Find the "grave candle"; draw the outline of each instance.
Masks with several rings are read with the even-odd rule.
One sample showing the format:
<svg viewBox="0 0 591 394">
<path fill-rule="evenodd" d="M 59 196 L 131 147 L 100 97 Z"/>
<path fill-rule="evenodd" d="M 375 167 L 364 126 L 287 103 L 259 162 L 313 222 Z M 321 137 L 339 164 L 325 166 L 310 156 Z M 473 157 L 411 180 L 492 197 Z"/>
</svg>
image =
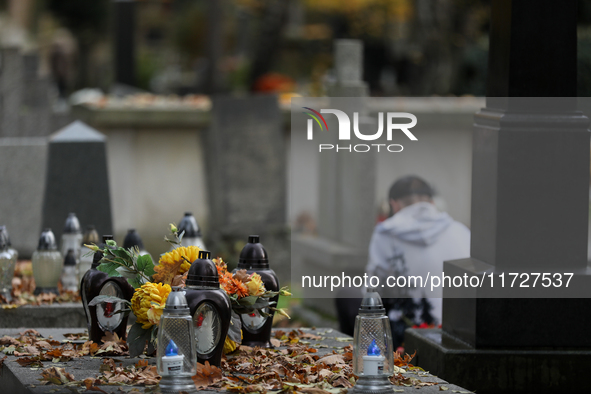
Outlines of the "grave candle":
<svg viewBox="0 0 591 394">
<path fill-rule="evenodd" d="M 181 241 L 181 246 L 196 246 L 202 249 L 206 249 L 203 241 L 201 231 L 197 223 L 195 218 L 191 212 L 186 212 L 184 216 L 180 222 L 178 228 L 178 232 L 180 235 L 184 231 L 183 237 Z"/>
<path fill-rule="evenodd" d="M 248 242 L 240 253 L 239 261 L 237 267 L 232 273 L 245 268 L 248 274 L 257 273 L 260 275 L 266 289 L 270 291 L 279 291 L 279 281 L 274 271 L 269 266 L 269 261 L 267 252 L 261 243 L 258 235 L 252 235 L 248 237 Z M 274 313 L 268 310 L 264 310 L 272 316 L 264 317 L 257 311 L 247 314 L 240 315 L 243 333 L 242 343 L 248 346 L 272 347 L 270 343 L 270 338 Z M 275 296 L 269 300 L 277 303 L 279 297 Z"/>
<path fill-rule="evenodd" d="M 231 306 L 229 296 L 220 288 L 218 274 L 216 266 L 210 259 L 210 251 L 200 251 L 198 258 L 192 264 L 188 272 L 186 283 L 186 297 L 193 319 L 198 361 L 203 364 L 206 360 L 213 365 L 220 366 L 224 342 L 228 331 L 231 319 Z"/>
<path fill-rule="evenodd" d="M 113 302 L 104 302 L 91 306 L 89 302 L 99 295 L 115 296 L 124 299 L 131 300 L 134 290 L 129 284 L 125 278 L 119 277 L 110 277 L 104 272 L 96 270 L 103 256 L 102 252 L 96 252 L 93 257 L 93 262 L 90 270 L 88 270 L 82 279 L 80 287 L 80 293 L 87 320 L 88 331 L 90 340 L 96 343 L 101 343 L 101 340 L 107 331 L 116 333 L 122 339 L 126 338 L 127 315 L 116 312 L 122 309 L 121 303 Z M 103 247 L 107 240 L 113 240 L 112 235 L 104 235 L 103 240 L 104 244 L 98 247 Z"/>
<path fill-rule="evenodd" d="M 80 228 L 79 220 L 74 213 L 69 213 L 65 223 L 63 232 L 61 240 L 61 252 L 63 256 L 66 256 L 69 250 L 72 249 L 76 260 L 77 262 L 80 256 L 81 242 L 83 237 Z"/>
<path fill-rule="evenodd" d="M 168 296 L 164 310 L 159 323 L 158 334 L 157 363 L 158 373 L 163 377 L 159 385 L 162 392 L 169 392 L 190 391 L 196 389 L 191 378 L 196 372 L 196 346 L 193 325 L 193 321 L 183 289 L 174 288 Z"/>
<path fill-rule="evenodd" d="M 386 316 L 381 298 L 374 288 L 369 288 L 362 301 L 355 323 L 353 347 L 353 373 L 360 378 L 350 392 L 354 394 L 392 394 L 392 386 L 388 379 L 393 373 L 393 347 L 391 330 L 388 316 Z"/>
<path fill-rule="evenodd" d="M 41 234 L 39 241 L 37 250 L 33 253 L 32 262 L 33 275 L 36 283 L 35 294 L 45 293 L 49 292 L 59 294 L 57 287 L 61 275 L 63 263 L 63 258 L 61 254 L 57 249 L 54 235 L 50 228 L 46 228 Z"/>
</svg>

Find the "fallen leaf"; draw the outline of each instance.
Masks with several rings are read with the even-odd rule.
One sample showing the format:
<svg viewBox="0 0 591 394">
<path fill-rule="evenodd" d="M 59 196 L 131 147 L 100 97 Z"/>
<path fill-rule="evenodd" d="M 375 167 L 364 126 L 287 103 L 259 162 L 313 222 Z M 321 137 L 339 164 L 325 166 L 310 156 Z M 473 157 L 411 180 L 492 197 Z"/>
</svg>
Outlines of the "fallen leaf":
<svg viewBox="0 0 591 394">
<path fill-rule="evenodd" d="M 35 358 L 23 357 L 24 358 L 19 358 L 15 361 L 23 367 L 29 367 L 27 366 L 37 367 L 41 367 L 43 366 L 41 361 L 36 357 Z"/>
<path fill-rule="evenodd" d="M 71 382 L 76 380 L 72 374 L 66 372 L 64 368 L 56 367 L 51 367 L 46 369 L 43 369 L 41 373 L 42 377 L 41 381 L 48 382 L 59 385 L 64 384 Z"/>
<path fill-rule="evenodd" d="M 195 384 L 196 388 L 207 387 L 213 384 L 222 379 L 222 372 L 218 367 L 210 365 L 208 361 L 205 361 L 205 364 L 197 363 L 197 372 L 192 378 Z"/>
</svg>

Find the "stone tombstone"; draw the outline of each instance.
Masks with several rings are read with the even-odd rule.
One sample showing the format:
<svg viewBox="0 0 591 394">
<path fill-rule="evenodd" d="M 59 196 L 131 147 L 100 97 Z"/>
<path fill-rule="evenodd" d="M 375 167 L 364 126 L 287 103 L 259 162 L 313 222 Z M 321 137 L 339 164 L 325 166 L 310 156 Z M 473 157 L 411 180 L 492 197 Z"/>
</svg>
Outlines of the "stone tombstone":
<svg viewBox="0 0 591 394">
<path fill-rule="evenodd" d="M 47 172 L 43 202 L 43 226 L 52 228 L 57 240 L 61 239 L 64 224 L 69 212 L 75 212 L 82 226 L 94 224 L 99 234 L 112 234 L 112 228 L 111 207 L 106 152 L 106 137 L 94 129 L 79 121 L 75 121 L 50 137 L 49 143 Z"/>
<path fill-rule="evenodd" d="M 13 137 L 9 138 L 0 138 L 0 225 L 6 225 L 13 246 L 19 253 L 19 258 L 30 258 L 37 246 L 41 224 L 41 212 L 44 183 L 47 160 L 47 139 L 39 137 L 20 138 Z"/>
<path fill-rule="evenodd" d="M 207 135 L 207 162 L 210 215 L 210 222 L 214 231 L 248 236 L 251 232 L 258 233 L 267 226 L 284 226 L 286 210 L 286 156 L 284 136 L 282 130 L 282 119 L 276 96 L 257 96 L 259 97 L 238 98 L 220 97 L 213 100 L 212 123 Z"/>
<path fill-rule="evenodd" d="M 39 65 L 39 56 L 35 53 L 27 53 L 22 56 L 23 72 L 22 101 L 19 114 L 20 130 L 19 136 L 45 136 L 50 135 L 52 122 L 52 114 L 49 95 L 50 91 L 50 81 L 48 77 L 39 77 L 38 73 Z"/>
<path fill-rule="evenodd" d="M 296 234 L 292 234 L 292 278 L 297 284 L 303 273 L 313 273 L 318 276 L 335 275 L 341 271 L 347 275 L 358 275 L 363 273 L 366 264 L 369 244 L 374 224 L 376 157 L 374 153 L 354 154 L 322 154 L 318 156 L 318 216 L 317 221 L 318 237 L 309 237 Z M 363 43 L 358 40 L 335 40 L 335 70 L 336 80 L 327 86 L 330 103 L 325 108 L 335 108 L 349 113 L 358 112 L 363 120 L 366 116 L 366 98 L 368 94 L 367 84 L 362 80 L 363 70 Z M 309 298 L 304 298 L 304 305 L 328 315 L 335 315 L 334 301 L 325 298 L 336 295 L 328 293 L 325 289 L 307 288 L 306 293 Z M 333 130 L 338 129 L 336 117 L 332 115 L 326 115 L 328 129 Z M 318 138 L 319 143 L 335 143 L 334 139 L 328 134 L 319 133 Z M 355 144 L 353 141 L 342 141 L 343 145 Z"/>
<path fill-rule="evenodd" d="M 20 109 L 23 98 L 23 58 L 20 49 L 13 47 L 0 49 L 0 136 L 7 137 L 14 137 L 20 135 Z"/>
<path fill-rule="evenodd" d="M 338 81 L 342 84 L 346 84 L 350 83 L 357 84 L 362 81 L 363 73 L 363 43 L 359 40 L 345 39 L 335 40 L 335 69 L 337 81 Z"/>
</svg>

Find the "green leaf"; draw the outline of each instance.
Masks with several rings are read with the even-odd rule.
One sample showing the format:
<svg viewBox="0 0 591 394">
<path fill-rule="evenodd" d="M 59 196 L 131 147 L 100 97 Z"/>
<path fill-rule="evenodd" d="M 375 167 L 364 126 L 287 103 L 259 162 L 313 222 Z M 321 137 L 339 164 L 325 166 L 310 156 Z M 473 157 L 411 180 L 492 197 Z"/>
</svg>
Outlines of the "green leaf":
<svg viewBox="0 0 591 394">
<path fill-rule="evenodd" d="M 119 266 L 116 270 L 121 276 L 127 279 L 131 279 L 136 277 L 137 276 L 137 272 L 134 270 L 130 268 L 122 266 Z"/>
<path fill-rule="evenodd" d="M 144 273 L 147 276 L 151 276 L 155 274 L 154 265 L 154 264 L 150 255 L 149 254 L 145 254 L 138 257 L 137 262 L 137 266 L 139 271 Z"/>
<path fill-rule="evenodd" d="M 258 297 L 256 296 L 247 296 L 249 297 L 244 297 L 238 300 L 238 303 L 242 305 L 252 305 L 257 301 Z"/>
<path fill-rule="evenodd" d="M 127 280 L 130 285 L 135 289 L 140 288 L 143 283 L 143 282 L 140 275 L 137 276 L 133 278 L 128 278 Z"/>
<path fill-rule="evenodd" d="M 103 261 L 97 268 L 97 270 L 107 273 L 109 277 L 120 277 L 121 275 L 117 270 L 118 267 L 121 267 L 117 264 L 112 262 L 105 261 L 103 258 Z"/>
<path fill-rule="evenodd" d="M 143 353 L 146 343 L 146 341 L 150 340 L 152 332 L 152 328 L 148 329 L 143 329 L 141 324 L 136 322 L 131 327 L 128 334 L 127 340 L 127 344 L 129 349 L 129 353 L 130 357 L 136 357 Z"/>
<path fill-rule="evenodd" d="M 126 262 L 129 267 L 130 264 L 133 260 L 133 256 L 130 252 L 123 248 L 117 248 L 119 249 L 110 250 L 111 253 L 115 256 L 121 259 Z"/>
<path fill-rule="evenodd" d="M 111 247 L 116 247 L 117 245 L 115 241 L 113 240 L 106 240 L 106 244 Z"/>
<path fill-rule="evenodd" d="M 94 306 L 100 303 L 107 302 L 117 302 L 126 304 L 130 305 L 131 303 L 130 301 L 118 297 L 105 295 L 100 295 L 95 297 L 90 301 L 88 305 L 90 306 Z"/>
</svg>

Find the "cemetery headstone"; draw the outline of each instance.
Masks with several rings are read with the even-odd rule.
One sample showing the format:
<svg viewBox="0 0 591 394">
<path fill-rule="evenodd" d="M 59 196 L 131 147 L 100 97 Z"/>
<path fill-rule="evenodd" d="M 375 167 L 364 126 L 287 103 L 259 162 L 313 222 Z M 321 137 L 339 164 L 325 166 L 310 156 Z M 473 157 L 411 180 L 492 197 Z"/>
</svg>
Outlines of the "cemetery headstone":
<svg viewBox="0 0 591 394">
<path fill-rule="evenodd" d="M 79 121 L 75 121 L 68 126 L 52 135 L 49 142 L 47 172 L 43 202 L 43 227 L 52 228 L 57 239 L 61 238 L 64 222 L 70 212 L 75 212 L 82 225 L 94 224 L 99 234 L 112 234 L 112 227 L 111 208 L 106 153 L 106 137 L 94 129 Z"/>
<path fill-rule="evenodd" d="M 10 233 L 13 246 L 19 253 L 19 258 L 30 258 L 37 245 L 41 223 L 41 211 L 47 160 L 47 139 L 41 137 L 13 138 L 0 138 L 0 224 L 6 225 Z"/>
<path fill-rule="evenodd" d="M 259 234 L 267 249 L 280 279 L 285 279 L 289 273 L 288 259 L 289 255 L 286 234 L 286 147 L 282 124 L 282 116 L 275 96 L 256 96 L 245 98 L 217 97 L 213 101 L 211 126 L 206 135 L 206 169 L 208 176 L 208 187 L 210 231 L 206 236 L 212 240 L 212 249 L 220 248 L 220 242 L 225 242 L 230 245 L 244 241 L 249 234 Z"/>
<path fill-rule="evenodd" d="M 312 272 L 317 276 L 330 275 L 342 270 L 346 275 L 357 275 L 363 272 L 367 258 L 367 254 L 374 223 L 376 157 L 374 153 L 354 154 L 321 154 L 318 158 L 319 189 L 318 194 L 318 238 L 292 235 L 292 264 L 303 267 L 302 272 Z M 332 104 L 329 108 L 338 108 L 347 112 L 359 112 L 361 117 L 367 114 L 365 99 L 368 93 L 367 84 L 361 79 L 363 74 L 363 43 L 358 40 L 335 40 L 335 71 L 336 79 L 326 88 Z M 315 298 L 304 298 L 304 305 L 330 315 L 336 315 L 333 302 L 320 302 Z M 326 116 L 329 131 L 338 129 L 338 125 L 334 116 Z M 335 143 L 324 139 L 332 138 L 328 133 L 318 133 L 319 143 Z M 349 98 L 345 102 L 341 97 Z M 343 141 L 347 145 L 351 141 Z"/>
<path fill-rule="evenodd" d="M 19 48 L 13 47 L 0 49 L 0 135 L 6 137 L 14 137 L 20 135 L 20 110 L 23 98 L 23 58 Z"/>
</svg>

